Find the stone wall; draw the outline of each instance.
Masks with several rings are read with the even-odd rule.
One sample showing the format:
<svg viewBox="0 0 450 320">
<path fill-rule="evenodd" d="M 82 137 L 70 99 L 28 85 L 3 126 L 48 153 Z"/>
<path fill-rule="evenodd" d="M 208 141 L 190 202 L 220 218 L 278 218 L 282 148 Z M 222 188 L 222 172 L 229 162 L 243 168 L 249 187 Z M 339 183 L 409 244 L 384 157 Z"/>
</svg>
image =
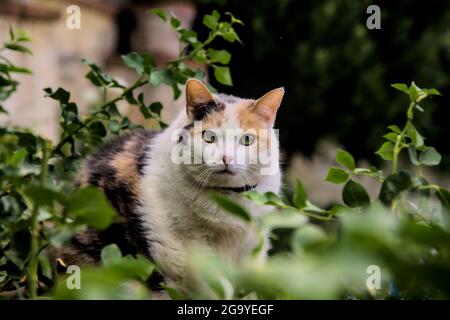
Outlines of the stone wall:
<svg viewBox="0 0 450 320">
<path fill-rule="evenodd" d="M 30 46 L 33 56 L 25 56 L 18 54 L 8 54 L 9 58 L 16 63 L 33 71 L 33 76 L 20 75 L 17 77 L 21 84 L 18 91 L 4 105 L 9 112 L 9 116 L 0 115 L 0 122 L 30 128 L 53 140 L 58 140 L 58 128 L 57 123 L 59 111 L 56 102 L 44 97 L 43 89 L 47 87 L 63 87 L 72 93 L 72 99 L 84 113 L 101 98 L 101 93 L 84 78 L 88 68 L 80 62 L 82 58 L 86 58 L 98 64 L 118 79 L 124 85 L 131 83 L 136 77 L 135 73 L 123 67 L 117 49 L 119 27 L 116 17 L 120 10 L 129 9 L 135 16 L 138 25 L 130 36 L 131 51 L 152 52 L 160 64 L 178 54 L 179 46 L 175 33 L 157 17 L 145 13 L 152 5 L 133 5 L 131 1 L 109 0 L 18 0 L 11 1 L 4 0 L 0 2 L 0 43 L 8 38 L 8 25 L 26 30 L 33 40 Z M 161 101 L 166 107 L 163 113 L 163 119 L 169 122 L 183 105 L 183 97 L 173 102 L 171 89 L 166 87 L 154 88 L 147 86 L 144 90 L 148 101 Z M 162 5 L 153 4 L 153 6 L 170 6 L 186 27 L 190 27 L 195 16 L 195 7 L 185 0 Z M 66 11 L 72 3 L 81 7 L 81 29 L 70 30 L 66 26 L 66 21 L 69 15 Z M 127 105 L 121 104 L 120 109 L 136 121 L 143 123 L 142 117 Z M 111 91 L 111 96 L 118 93 Z"/>
</svg>

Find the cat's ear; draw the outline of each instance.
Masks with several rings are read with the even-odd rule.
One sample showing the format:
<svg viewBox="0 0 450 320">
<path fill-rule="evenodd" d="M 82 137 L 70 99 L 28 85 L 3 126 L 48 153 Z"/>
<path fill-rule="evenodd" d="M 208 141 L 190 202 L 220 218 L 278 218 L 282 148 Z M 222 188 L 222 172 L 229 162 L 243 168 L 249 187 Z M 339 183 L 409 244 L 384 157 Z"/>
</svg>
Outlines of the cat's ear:
<svg viewBox="0 0 450 320">
<path fill-rule="evenodd" d="M 257 113 L 261 117 L 263 118 L 266 123 L 270 126 L 272 126 L 275 120 L 277 111 L 281 104 L 285 91 L 283 87 L 281 87 L 270 91 L 256 101 L 252 106 L 252 111 Z"/>
<path fill-rule="evenodd" d="M 194 115 L 201 111 L 200 109 L 204 108 L 207 105 L 215 101 L 211 93 L 207 87 L 200 81 L 196 79 L 189 79 L 186 84 L 186 102 L 187 112 L 189 116 Z"/>
</svg>

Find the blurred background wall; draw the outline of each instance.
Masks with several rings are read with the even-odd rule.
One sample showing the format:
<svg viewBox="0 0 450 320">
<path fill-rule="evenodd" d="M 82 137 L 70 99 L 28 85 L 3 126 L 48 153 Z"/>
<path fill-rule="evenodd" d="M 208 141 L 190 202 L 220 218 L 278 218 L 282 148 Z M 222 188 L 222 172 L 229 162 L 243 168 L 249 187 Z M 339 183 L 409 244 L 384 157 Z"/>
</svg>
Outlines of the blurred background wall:
<svg viewBox="0 0 450 320">
<path fill-rule="evenodd" d="M 274 87 L 285 86 L 287 92 L 278 119 L 288 185 L 299 175 L 305 183 L 313 200 L 325 205 L 338 200 L 329 197 L 340 187 L 323 182 L 328 167 L 333 164 L 335 149 L 342 146 L 361 160 L 361 166 L 380 162 L 374 152 L 382 142 L 381 136 L 388 124 L 402 122 L 407 99 L 389 87 L 391 83 L 416 81 L 420 86 L 437 88 L 445 95 L 423 105 L 428 111 L 418 117 L 418 128 L 444 156 L 444 171 L 450 169 L 450 146 L 448 142 L 450 113 L 450 0 L 411 1 L 297 0 L 203 0 L 191 1 L 71 0 L 0 0 L 0 42 L 6 38 L 8 25 L 19 26 L 29 32 L 33 40 L 32 44 L 33 56 L 17 57 L 18 63 L 33 70 L 35 77 L 20 77 L 22 83 L 18 93 L 5 105 L 12 115 L 8 117 L 0 116 L 0 121 L 31 127 L 53 139 L 58 138 L 57 125 L 58 110 L 51 100 L 43 98 L 43 88 L 61 86 L 72 92 L 74 100 L 87 111 L 101 96 L 84 78 L 88 68 L 80 63 L 81 58 L 87 58 L 97 63 L 125 83 L 133 81 L 135 75 L 121 66 L 120 55 L 130 51 L 151 52 L 160 64 L 178 54 L 179 47 L 175 34 L 156 17 L 146 14 L 146 10 L 156 6 L 170 8 L 187 27 L 191 26 L 202 36 L 206 36 L 200 17 L 216 8 L 221 12 L 230 11 L 247 25 L 238 29 L 243 45 L 218 43 L 217 47 L 225 47 L 233 53 L 231 65 L 234 87 L 225 87 L 213 82 L 214 86 L 221 91 L 244 97 L 257 97 Z M 184 107 L 184 96 L 173 102 L 171 88 L 144 88 L 148 101 L 161 101 L 166 106 L 162 117 L 169 122 L 177 111 Z M 380 30 L 367 30 L 366 25 L 366 8 L 372 4 L 380 5 L 382 20 Z M 66 29 L 67 7 L 72 4 L 80 5 L 82 12 L 82 25 L 80 30 Z M 446 172 L 434 172 L 434 179 L 448 186 L 450 180 Z M 123 104 L 122 111 L 129 112 L 134 121 L 143 121 Z M 379 190 L 369 181 L 363 181 L 373 195 Z"/>
</svg>

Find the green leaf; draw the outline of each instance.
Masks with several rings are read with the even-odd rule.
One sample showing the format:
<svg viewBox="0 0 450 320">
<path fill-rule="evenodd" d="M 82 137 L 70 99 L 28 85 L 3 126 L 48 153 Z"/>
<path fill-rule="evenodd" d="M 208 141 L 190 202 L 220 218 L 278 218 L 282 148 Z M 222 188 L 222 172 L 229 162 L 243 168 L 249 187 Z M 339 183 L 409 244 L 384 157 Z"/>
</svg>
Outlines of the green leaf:
<svg viewBox="0 0 450 320">
<path fill-rule="evenodd" d="M 228 51 L 224 50 L 215 50 L 211 48 L 210 47 L 207 51 L 207 53 L 209 57 L 210 63 L 220 63 L 226 65 L 229 63 L 231 59 L 231 55 Z"/>
<path fill-rule="evenodd" d="M 27 151 L 24 149 L 20 149 L 16 151 L 8 158 L 7 162 L 7 165 L 16 166 L 16 167 L 21 166 L 24 160 L 27 155 Z"/>
<path fill-rule="evenodd" d="M 211 197 L 216 201 L 218 205 L 228 212 L 248 222 L 252 219 L 250 214 L 247 210 L 246 208 L 234 201 L 229 198 L 218 193 L 212 193 Z"/>
<path fill-rule="evenodd" d="M 167 17 L 165 11 L 162 9 L 158 8 L 154 8 L 149 10 L 145 12 L 147 13 L 154 14 L 158 16 L 164 21 L 166 22 L 167 21 Z"/>
<path fill-rule="evenodd" d="M 104 247 L 101 252 L 101 257 L 102 265 L 106 267 L 114 265 L 120 263 L 120 262 L 122 258 L 122 254 L 119 248 L 116 244 L 111 244 L 109 245 Z"/>
<path fill-rule="evenodd" d="M 95 228 L 102 230 L 106 229 L 113 221 L 116 216 L 116 212 L 100 190 L 94 187 L 90 186 L 78 189 L 71 194 L 68 200 L 68 204 L 66 209 L 68 214 L 76 219 L 76 221 L 87 224 Z"/>
<path fill-rule="evenodd" d="M 171 24 L 173 28 L 178 29 L 176 28 L 180 27 L 181 23 L 181 21 L 175 17 L 171 17 Z"/>
<path fill-rule="evenodd" d="M 296 230 L 292 238 L 292 245 L 294 252 L 298 253 L 302 253 L 305 249 L 307 250 L 323 243 L 327 242 L 327 236 L 323 230 L 319 227 L 314 225 L 308 224 Z"/>
<path fill-rule="evenodd" d="M 440 154 L 438 153 L 434 147 L 428 147 L 424 152 L 420 153 L 419 158 L 419 162 L 424 165 L 429 166 L 435 166 L 440 164 L 442 158 Z"/>
<path fill-rule="evenodd" d="M 105 127 L 101 121 L 94 121 L 89 127 L 90 132 L 95 135 L 103 138 L 104 137 L 107 135 L 107 132 Z"/>
<path fill-rule="evenodd" d="M 370 200 L 369 196 L 366 191 L 362 185 L 350 179 L 346 184 L 343 189 L 342 196 L 344 203 L 350 207 L 361 207 L 366 206 L 370 204 Z"/>
<path fill-rule="evenodd" d="M 208 62 L 208 59 L 206 51 L 207 50 L 201 49 L 197 51 L 196 51 L 194 56 L 193 57 L 194 60 L 199 63 L 203 64 Z"/>
<path fill-rule="evenodd" d="M 390 125 L 389 127 L 388 125 L 388 129 L 389 129 L 394 132 L 398 134 L 401 134 L 401 130 L 398 126 L 394 125 Z"/>
<path fill-rule="evenodd" d="M 333 183 L 340 184 L 346 182 L 349 177 L 349 176 L 348 172 L 340 168 L 337 168 L 333 167 L 329 169 L 328 174 L 325 180 L 326 181 Z"/>
<path fill-rule="evenodd" d="M 205 15 L 203 19 L 203 24 L 207 27 L 212 30 L 216 29 L 217 25 L 220 18 L 220 13 L 219 15 L 218 11 L 214 10 L 211 15 Z"/>
<path fill-rule="evenodd" d="M 197 34 L 195 31 L 188 29 L 182 29 L 177 32 L 179 32 L 181 36 L 180 40 L 184 42 L 186 42 L 193 45 L 196 44 L 198 44 Z"/>
<path fill-rule="evenodd" d="M 420 163 L 418 160 L 417 155 L 417 151 L 415 147 L 416 146 L 410 145 L 408 148 L 408 153 L 410 160 L 412 164 L 417 166 L 421 164 Z"/>
<path fill-rule="evenodd" d="M 1 105 L 0 106 L 0 113 L 9 114 L 7 110 Z"/>
<path fill-rule="evenodd" d="M 438 188 L 436 191 L 436 195 L 440 201 L 442 206 L 448 210 L 450 210 L 450 192 L 445 189 L 441 188 Z"/>
<path fill-rule="evenodd" d="M 356 168 L 354 159 L 352 155 L 346 151 L 339 149 L 336 154 L 336 159 L 339 164 L 353 171 Z"/>
<path fill-rule="evenodd" d="M 391 142 L 385 142 L 376 153 L 377 154 L 382 158 L 385 160 L 390 161 L 393 159 L 394 144 Z"/>
<path fill-rule="evenodd" d="M 423 91 L 414 83 L 416 82 L 412 82 L 409 88 L 409 93 L 411 101 L 417 101 L 417 100 L 423 93 Z"/>
<path fill-rule="evenodd" d="M 119 133 L 120 129 L 120 124 L 117 120 L 113 119 L 108 122 L 108 127 L 111 132 L 116 134 Z"/>
<path fill-rule="evenodd" d="M 296 189 L 294 194 L 293 195 L 293 200 L 292 198 L 293 203 L 297 208 L 301 209 L 307 206 L 307 194 L 301 181 L 298 177 L 296 180 Z"/>
<path fill-rule="evenodd" d="M 27 54 L 32 54 L 31 50 L 23 46 L 16 43 L 7 43 L 6 42 L 5 47 L 11 50 L 16 51 Z"/>
<path fill-rule="evenodd" d="M 382 202 L 386 205 L 390 205 L 395 198 L 401 193 L 409 189 L 413 186 L 413 182 L 411 176 L 408 172 L 404 171 L 399 172 L 394 174 L 387 177 L 383 183 L 381 188 L 379 197 Z"/>
<path fill-rule="evenodd" d="M 382 136 L 385 138 L 385 139 L 391 142 L 396 143 L 396 142 L 398 135 L 398 134 L 394 132 L 389 132 L 391 133 L 388 133 Z"/>
<path fill-rule="evenodd" d="M 64 204 L 66 201 L 66 196 L 62 193 L 48 188 L 35 186 L 28 186 L 25 190 L 25 192 L 29 198 L 31 198 L 35 204 L 35 205 L 42 206 L 52 207 L 55 201 L 61 203 L 59 204 Z"/>
<path fill-rule="evenodd" d="M 409 120 L 406 126 L 406 136 L 410 138 L 415 147 L 418 148 L 424 145 L 424 140 L 423 138 L 412 123 Z"/>
<path fill-rule="evenodd" d="M 290 209 L 285 209 L 278 212 L 274 212 L 266 214 L 261 217 L 262 224 L 270 230 L 282 228 L 294 229 L 304 225 L 308 223 L 308 218 L 304 215 L 300 214 L 298 211 Z"/>
<path fill-rule="evenodd" d="M 122 55 L 122 59 L 125 65 L 135 70 L 138 74 L 143 75 L 144 73 L 144 61 L 141 55 L 135 52 L 132 52 L 126 55 Z"/>
<path fill-rule="evenodd" d="M 47 96 L 53 99 L 58 101 L 62 104 L 67 104 L 69 101 L 70 97 L 70 93 L 62 88 L 58 88 L 54 93 L 51 88 L 47 88 L 43 90 L 47 93 Z"/>
<path fill-rule="evenodd" d="M 403 83 L 394 83 L 396 84 L 391 84 L 391 88 L 392 87 L 408 95 L 409 95 L 409 90 L 407 85 Z"/>
<path fill-rule="evenodd" d="M 149 79 L 149 83 L 153 86 L 157 87 L 158 86 L 162 83 L 165 77 L 165 70 L 153 70 L 150 75 Z"/>
<path fill-rule="evenodd" d="M 231 22 L 233 24 L 239 24 L 243 26 L 244 24 L 241 20 L 237 19 L 232 13 L 228 12 L 227 12 L 224 14 L 230 16 Z"/>
<path fill-rule="evenodd" d="M 166 286 L 163 283 L 161 286 L 169 295 L 172 300 L 185 300 L 186 298 L 180 291 L 175 288 Z"/>
<path fill-rule="evenodd" d="M 214 75 L 217 81 L 222 84 L 230 86 L 232 86 L 232 81 L 230 71 L 231 70 L 227 67 L 217 66 L 213 66 L 214 68 Z"/>
<path fill-rule="evenodd" d="M 423 89 L 423 91 L 429 95 L 437 95 L 441 96 L 442 94 L 436 89 L 433 88 L 429 89 Z"/>
<path fill-rule="evenodd" d="M 159 102 L 156 102 L 152 103 L 149 107 L 149 108 L 151 111 L 159 116 L 160 116 L 161 112 L 163 108 L 163 105 Z"/>
</svg>

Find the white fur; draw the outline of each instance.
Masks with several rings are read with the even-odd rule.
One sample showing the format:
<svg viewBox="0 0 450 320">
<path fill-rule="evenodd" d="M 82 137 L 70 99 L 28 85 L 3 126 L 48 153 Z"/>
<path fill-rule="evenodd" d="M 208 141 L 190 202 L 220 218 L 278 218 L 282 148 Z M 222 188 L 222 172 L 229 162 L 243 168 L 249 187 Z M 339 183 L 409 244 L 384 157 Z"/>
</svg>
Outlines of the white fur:
<svg viewBox="0 0 450 320">
<path fill-rule="evenodd" d="M 184 109 L 172 124 L 154 139 L 148 155 L 148 162 L 141 183 L 142 197 L 141 201 L 142 205 L 141 209 L 148 231 L 147 235 L 151 250 L 152 256 L 165 275 L 175 284 L 181 284 L 185 278 L 186 254 L 191 248 L 206 250 L 212 250 L 232 260 L 238 260 L 249 253 L 256 243 L 257 237 L 253 228 L 220 209 L 215 202 L 211 200 L 205 185 L 213 186 L 220 181 L 220 187 L 224 183 L 223 178 L 216 180 L 213 173 L 203 185 L 195 184 L 188 170 L 195 168 L 184 165 L 174 164 L 171 160 L 171 151 L 178 144 L 173 138 L 174 131 L 187 125 L 190 121 Z M 272 140 L 274 153 L 271 158 L 277 170 L 273 175 L 255 177 L 257 181 L 256 191 L 263 193 L 270 191 L 279 193 L 280 189 L 281 177 L 279 169 L 279 160 L 278 141 L 276 136 L 272 133 Z M 222 129 L 240 127 L 238 122 L 233 105 L 228 104 L 225 109 L 229 120 L 222 124 Z M 251 213 L 258 216 L 264 208 L 254 206 L 250 201 L 242 199 L 239 194 L 232 192 L 226 192 L 230 197 L 234 198 L 248 208 Z M 237 187 L 237 180 L 233 180 L 229 186 Z"/>
</svg>

